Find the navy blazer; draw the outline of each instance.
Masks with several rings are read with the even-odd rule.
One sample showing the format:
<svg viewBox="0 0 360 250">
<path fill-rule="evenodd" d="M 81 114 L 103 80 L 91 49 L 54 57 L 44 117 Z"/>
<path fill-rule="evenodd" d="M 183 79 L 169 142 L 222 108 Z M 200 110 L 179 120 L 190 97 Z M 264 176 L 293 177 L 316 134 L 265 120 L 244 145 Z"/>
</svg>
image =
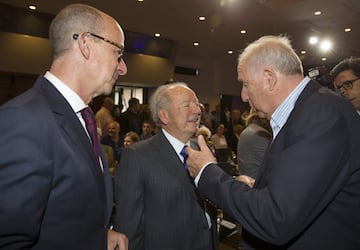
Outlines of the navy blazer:
<svg viewBox="0 0 360 250">
<path fill-rule="evenodd" d="M 317 82 L 311 81 L 300 95 L 286 123 L 270 146 L 263 162 L 262 170 L 259 174 L 253 189 L 228 177 L 214 164 L 206 167 L 199 181 L 199 189 L 200 193 L 211 200 L 233 217 L 243 226 L 244 249 L 294 249 L 298 250 L 321 249 L 360 249 L 360 118 L 350 103 L 330 90 L 320 86 Z"/>
<path fill-rule="evenodd" d="M 115 177 L 116 216 L 114 229 L 127 235 L 129 239 L 129 250 L 135 250 L 143 249 L 156 250 L 206 250 L 217 249 L 217 242 L 213 243 L 215 230 L 210 230 L 200 201 L 193 182 L 179 157 L 163 133 L 159 131 L 156 135 L 146 140 L 138 142 L 124 149 Z"/>
<path fill-rule="evenodd" d="M 65 99 L 50 82 L 41 76 L 36 82 L 34 87 L 0 107 L 0 146 L 0 249 L 7 249 L 86 249 L 107 249 L 107 225 L 110 217 L 112 205 L 112 194 L 111 181 L 106 161 L 103 161 L 104 172 L 102 173 L 98 160 L 93 151 L 91 143 L 77 116 Z"/>
</svg>

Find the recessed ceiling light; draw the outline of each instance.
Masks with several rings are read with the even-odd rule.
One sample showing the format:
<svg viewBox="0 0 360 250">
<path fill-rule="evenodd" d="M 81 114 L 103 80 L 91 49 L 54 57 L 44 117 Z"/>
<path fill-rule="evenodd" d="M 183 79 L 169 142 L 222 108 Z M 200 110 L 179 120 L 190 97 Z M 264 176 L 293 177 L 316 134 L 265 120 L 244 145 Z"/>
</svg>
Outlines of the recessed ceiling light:
<svg viewBox="0 0 360 250">
<path fill-rule="evenodd" d="M 198 42 L 194 42 L 193 44 L 194 46 L 198 46 L 200 44 Z"/>
<path fill-rule="evenodd" d="M 320 59 L 323 61 L 326 61 L 328 59 L 324 57 Z"/>
<path fill-rule="evenodd" d="M 322 14 L 322 12 L 320 11 L 315 11 L 314 14 L 315 15 L 317 16 Z"/>
<path fill-rule="evenodd" d="M 242 34 L 244 34 L 248 31 L 244 30 L 241 30 L 240 33 Z"/>
<path fill-rule="evenodd" d="M 310 37 L 309 42 L 309 43 L 313 45 L 318 43 L 318 38 L 316 37 Z"/>
<path fill-rule="evenodd" d="M 345 28 L 344 31 L 347 32 L 351 32 L 351 28 Z"/>
<path fill-rule="evenodd" d="M 230 50 L 226 53 L 231 54 L 233 54 L 233 52 L 234 51 Z"/>
<path fill-rule="evenodd" d="M 306 54 L 306 52 L 307 51 L 303 50 L 299 53 L 304 54 Z"/>
<path fill-rule="evenodd" d="M 138 2 L 143 2 L 145 0 L 138 0 Z"/>
<path fill-rule="evenodd" d="M 200 16 L 199 19 L 201 21 L 203 21 L 207 18 L 204 16 Z"/>
<path fill-rule="evenodd" d="M 154 36 L 156 37 L 160 37 L 162 35 L 159 33 L 155 33 Z"/>
<path fill-rule="evenodd" d="M 38 8 L 34 5 L 29 5 L 29 7 L 28 8 L 32 10 L 36 10 Z"/>
<path fill-rule="evenodd" d="M 332 47 L 332 43 L 328 40 L 325 40 L 321 42 L 320 46 L 321 50 L 325 51 L 329 51 Z"/>
</svg>

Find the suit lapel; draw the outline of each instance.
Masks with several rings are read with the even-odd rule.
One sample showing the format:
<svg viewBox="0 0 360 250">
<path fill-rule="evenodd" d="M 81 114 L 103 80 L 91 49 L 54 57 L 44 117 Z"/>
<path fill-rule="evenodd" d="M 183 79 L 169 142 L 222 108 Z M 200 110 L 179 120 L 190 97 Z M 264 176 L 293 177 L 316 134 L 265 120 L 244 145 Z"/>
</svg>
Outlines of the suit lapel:
<svg viewBox="0 0 360 250">
<path fill-rule="evenodd" d="M 260 171 L 256 179 L 255 186 L 253 187 L 259 188 L 263 187 L 267 183 L 266 179 L 266 175 L 272 171 L 269 166 L 274 164 L 266 164 L 271 161 L 272 155 L 277 155 L 273 153 L 277 151 L 277 150 L 281 150 L 285 143 L 286 138 L 286 134 L 288 131 L 287 127 L 291 124 L 293 119 L 296 115 L 297 111 L 309 97 L 319 90 L 322 87 L 316 81 L 310 80 L 310 81 L 299 96 L 295 104 L 294 108 L 291 112 L 286 122 L 274 141 L 269 144 L 267 151 L 264 157 Z"/>
<path fill-rule="evenodd" d="M 52 84 L 45 79 L 46 78 L 41 77 L 37 82 L 35 88 L 39 89 L 42 92 L 44 92 L 44 97 L 46 98 L 50 108 L 53 112 L 55 119 L 59 125 L 65 132 L 68 136 L 67 140 L 71 140 L 70 141 L 69 145 L 77 149 L 76 151 L 82 152 L 80 156 L 86 163 L 85 165 L 89 166 L 95 178 L 99 184 L 99 187 L 104 188 L 103 177 L 101 169 L 99 165 L 98 160 L 95 155 L 90 141 L 77 116 L 74 112 L 69 104 L 63 96 L 56 89 Z"/>
<path fill-rule="evenodd" d="M 154 138 L 156 142 L 155 145 L 155 149 L 160 157 L 159 158 L 160 165 L 176 179 L 180 181 L 182 186 L 184 186 L 187 191 L 193 196 L 193 198 L 197 200 L 196 191 L 193 180 L 190 176 L 188 172 L 184 167 L 182 162 L 170 143 L 166 138 L 161 130 Z"/>
</svg>

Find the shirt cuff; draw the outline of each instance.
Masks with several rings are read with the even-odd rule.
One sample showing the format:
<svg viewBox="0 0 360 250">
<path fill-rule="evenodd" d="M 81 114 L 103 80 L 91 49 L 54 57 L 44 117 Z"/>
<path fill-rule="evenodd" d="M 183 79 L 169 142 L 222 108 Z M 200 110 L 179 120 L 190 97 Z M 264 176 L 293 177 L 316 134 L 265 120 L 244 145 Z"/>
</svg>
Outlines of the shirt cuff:
<svg viewBox="0 0 360 250">
<path fill-rule="evenodd" d="M 211 164 L 215 164 L 215 162 L 209 162 L 205 164 L 199 172 L 197 176 L 195 177 L 194 182 L 196 187 L 198 187 L 198 183 L 202 174 L 202 173 L 207 166 Z"/>
</svg>

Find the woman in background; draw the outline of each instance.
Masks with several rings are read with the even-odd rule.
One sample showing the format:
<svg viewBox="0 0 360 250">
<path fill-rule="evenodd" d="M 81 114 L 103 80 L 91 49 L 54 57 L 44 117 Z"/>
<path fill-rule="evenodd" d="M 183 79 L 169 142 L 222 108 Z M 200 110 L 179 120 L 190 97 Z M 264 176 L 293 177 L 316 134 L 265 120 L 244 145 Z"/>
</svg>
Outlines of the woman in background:
<svg viewBox="0 0 360 250">
<path fill-rule="evenodd" d="M 262 162 L 264 155 L 272 137 L 271 127 L 268 119 L 259 117 L 257 113 L 254 109 L 250 109 L 249 113 L 243 118 L 245 121 L 245 129 L 241 133 L 238 141 L 237 150 L 237 161 L 240 174 L 249 176 L 255 179 Z"/>
</svg>

